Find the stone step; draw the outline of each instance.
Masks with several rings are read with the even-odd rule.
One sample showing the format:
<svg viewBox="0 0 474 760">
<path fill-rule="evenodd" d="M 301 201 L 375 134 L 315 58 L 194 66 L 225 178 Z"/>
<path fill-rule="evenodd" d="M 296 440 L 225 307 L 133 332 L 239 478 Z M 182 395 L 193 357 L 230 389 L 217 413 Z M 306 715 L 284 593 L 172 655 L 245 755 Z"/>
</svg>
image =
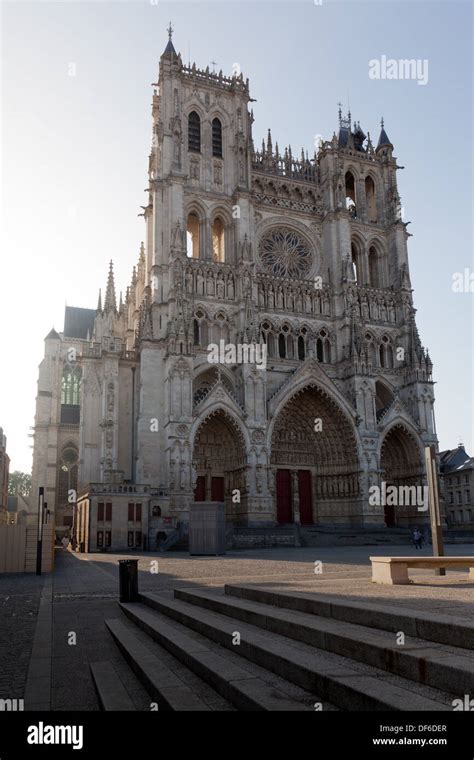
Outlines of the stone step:
<svg viewBox="0 0 474 760">
<path fill-rule="evenodd" d="M 144 685 L 148 692 L 157 703 L 159 710 L 172 711 L 209 711 L 209 707 L 167 667 L 162 664 L 142 643 L 133 632 L 117 619 L 105 620 L 106 625 L 129 665 Z"/>
<path fill-rule="evenodd" d="M 135 706 L 118 675 L 110 661 L 102 661 L 89 664 L 101 708 L 106 711 L 136 711 Z"/>
<path fill-rule="evenodd" d="M 317 650 L 312 646 L 260 628 L 242 621 L 236 622 L 227 616 L 208 610 L 178 599 L 169 599 L 149 593 L 140 594 L 141 601 L 226 648 L 237 652 L 243 657 L 264 667 L 306 690 L 317 694 L 342 709 L 353 710 L 401 710 L 442 711 L 452 710 L 452 698 L 428 687 L 423 687 L 375 668 L 353 662 L 345 657 Z M 240 644 L 234 645 L 236 631 L 240 637 Z"/>
<path fill-rule="evenodd" d="M 306 703 L 292 698 L 279 689 L 260 678 L 252 676 L 252 672 L 238 665 L 230 659 L 227 653 L 209 642 L 203 643 L 192 636 L 183 625 L 170 624 L 170 619 L 145 605 L 135 603 L 120 605 L 125 614 L 138 626 L 220 694 L 240 710 L 263 711 L 297 711 L 315 709 L 309 706 L 320 699 L 308 693 Z"/>
<path fill-rule="evenodd" d="M 395 607 L 384 604 L 376 604 L 368 602 L 349 601 L 337 596 L 321 595 L 299 591 L 276 591 L 249 584 L 226 584 L 225 589 L 226 595 L 287 609 L 348 622 L 372 628 L 395 632 L 403 631 L 407 635 L 428 641 L 466 649 L 474 649 L 474 624 L 440 613 L 428 613 L 409 607 Z"/>
<path fill-rule="evenodd" d="M 285 609 L 278 609 L 267 604 L 229 597 L 215 591 L 198 591 L 187 589 L 175 589 L 175 598 L 236 619 L 289 638 L 309 644 L 319 649 L 343 656 L 427 685 L 450 692 L 472 693 L 474 689 L 474 666 L 472 652 L 436 644 L 429 645 L 426 641 L 410 636 L 401 628 L 405 636 L 405 644 L 396 644 L 396 634 L 371 628 L 357 624 Z"/>
</svg>

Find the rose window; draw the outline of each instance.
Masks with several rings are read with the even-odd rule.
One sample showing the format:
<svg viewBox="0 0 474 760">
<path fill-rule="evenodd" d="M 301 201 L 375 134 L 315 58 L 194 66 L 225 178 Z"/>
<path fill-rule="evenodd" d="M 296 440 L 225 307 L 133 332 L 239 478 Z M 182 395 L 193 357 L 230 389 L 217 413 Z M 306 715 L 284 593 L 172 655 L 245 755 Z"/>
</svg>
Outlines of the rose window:
<svg viewBox="0 0 474 760">
<path fill-rule="evenodd" d="M 312 254 L 308 246 L 293 230 L 285 228 L 277 228 L 264 235 L 259 245 L 259 254 L 262 265 L 271 274 L 278 277 L 299 278 L 308 276 L 312 266 Z"/>
</svg>

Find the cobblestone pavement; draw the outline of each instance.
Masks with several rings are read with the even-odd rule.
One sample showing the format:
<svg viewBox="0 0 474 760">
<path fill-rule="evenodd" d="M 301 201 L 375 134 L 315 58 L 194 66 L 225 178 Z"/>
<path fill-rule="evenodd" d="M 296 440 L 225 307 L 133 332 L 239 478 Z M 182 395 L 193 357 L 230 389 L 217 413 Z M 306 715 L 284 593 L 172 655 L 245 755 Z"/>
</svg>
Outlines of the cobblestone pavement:
<svg viewBox="0 0 474 760">
<path fill-rule="evenodd" d="M 53 587 L 52 710 L 98 710 L 99 706 L 89 667 L 92 662 L 108 659 L 112 663 L 138 710 L 149 709 L 149 697 L 124 662 L 104 624 L 104 619 L 122 616 L 118 604 L 118 560 L 129 557 L 139 559 L 139 590 L 167 594 L 175 587 L 206 587 L 241 582 L 288 590 L 293 589 L 310 593 L 337 595 L 349 599 L 449 614 L 463 620 L 474 620 L 474 584 L 464 571 L 449 571 L 445 578 L 426 570 L 411 570 L 410 575 L 417 583 L 409 586 L 380 586 L 371 583 L 370 555 L 403 555 L 412 553 L 412 547 L 324 547 L 295 549 L 281 548 L 229 552 L 223 557 L 191 557 L 185 553 L 99 554 L 77 554 L 57 550 Z M 0 698 L 22 698 L 43 579 L 32 575 L 2 575 L 0 579 Z M 448 546 L 450 555 L 471 555 L 473 546 Z M 427 547 L 422 553 L 430 555 Z"/>
<path fill-rule="evenodd" d="M 19 699 L 23 698 L 34 636 L 40 596 L 43 587 L 44 577 L 33 574 L 0 574 L 0 699 Z"/>
<path fill-rule="evenodd" d="M 54 597 L 56 602 L 83 594 L 102 595 L 109 598 L 118 592 L 118 560 L 129 557 L 139 559 L 139 589 L 145 591 L 164 592 L 176 587 L 209 586 L 240 582 L 291 589 L 296 588 L 310 593 L 331 594 L 373 603 L 392 604 L 474 620 L 474 584 L 465 570 L 449 570 L 446 576 L 437 576 L 434 571 L 410 569 L 409 573 L 415 584 L 406 586 L 385 586 L 371 583 L 370 556 L 382 555 L 401 556 L 413 554 L 412 547 L 312 547 L 296 549 L 281 548 L 230 552 L 223 557 L 190 557 L 186 553 L 140 554 L 112 554 L 68 555 L 55 576 Z M 448 546 L 447 555 L 472 556 L 473 545 Z M 430 555 L 429 547 L 419 552 L 419 556 Z"/>
</svg>

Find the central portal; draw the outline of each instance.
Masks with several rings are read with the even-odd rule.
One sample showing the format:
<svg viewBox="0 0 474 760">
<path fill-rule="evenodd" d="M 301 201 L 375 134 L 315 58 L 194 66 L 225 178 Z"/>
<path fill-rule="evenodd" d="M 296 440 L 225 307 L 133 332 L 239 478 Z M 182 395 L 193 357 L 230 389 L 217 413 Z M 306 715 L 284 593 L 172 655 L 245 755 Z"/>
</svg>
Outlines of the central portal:
<svg viewBox="0 0 474 760">
<path fill-rule="evenodd" d="M 276 519 L 281 525 L 296 522 L 307 525 L 318 521 L 327 523 L 349 521 L 357 515 L 359 495 L 359 475 L 360 469 L 356 441 L 351 420 L 345 415 L 335 401 L 323 390 L 314 386 L 307 386 L 289 399 L 278 414 L 272 435 L 271 448 L 271 463 L 275 479 L 276 507 Z"/>
</svg>

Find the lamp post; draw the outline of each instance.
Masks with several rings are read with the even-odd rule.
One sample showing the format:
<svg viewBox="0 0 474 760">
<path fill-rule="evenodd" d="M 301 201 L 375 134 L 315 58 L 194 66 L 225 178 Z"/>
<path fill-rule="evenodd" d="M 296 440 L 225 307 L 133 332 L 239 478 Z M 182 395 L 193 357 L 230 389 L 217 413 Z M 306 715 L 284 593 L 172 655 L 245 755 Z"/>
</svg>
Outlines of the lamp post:
<svg viewBox="0 0 474 760">
<path fill-rule="evenodd" d="M 39 487 L 38 492 L 38 521 L 37 544 L 36 574 L 37 575 L 41 575 L 42 565 L 42 543 L 44 504 L 44 487 Z"/>
</svg>

